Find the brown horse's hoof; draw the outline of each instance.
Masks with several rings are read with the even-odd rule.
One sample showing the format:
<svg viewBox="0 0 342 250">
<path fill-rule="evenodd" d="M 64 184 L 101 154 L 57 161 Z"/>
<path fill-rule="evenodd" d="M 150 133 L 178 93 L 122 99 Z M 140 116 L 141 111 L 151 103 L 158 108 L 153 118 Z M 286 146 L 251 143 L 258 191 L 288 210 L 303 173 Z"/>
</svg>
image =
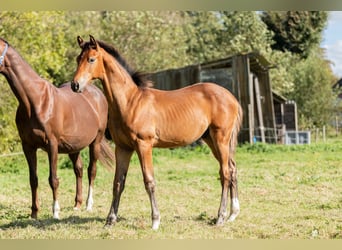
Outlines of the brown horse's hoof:
<svg viewBox="0 0 342 250">
<path fill-rule="evenodd" d="M 112 225 L 116 224 L 117 220 L 117 216 L 113 214 L 109 214 L 111 215 L 107 215 L 109 216 L 107 217 L 105 227 L 107 227 L 107 228 L 112 226 Z"/>
<path fill-rule="evenodd" d="M 33 219 L 37 219 L 37 212 L 32 212 L 31 215 L 32 220 Z"/>
</svg>

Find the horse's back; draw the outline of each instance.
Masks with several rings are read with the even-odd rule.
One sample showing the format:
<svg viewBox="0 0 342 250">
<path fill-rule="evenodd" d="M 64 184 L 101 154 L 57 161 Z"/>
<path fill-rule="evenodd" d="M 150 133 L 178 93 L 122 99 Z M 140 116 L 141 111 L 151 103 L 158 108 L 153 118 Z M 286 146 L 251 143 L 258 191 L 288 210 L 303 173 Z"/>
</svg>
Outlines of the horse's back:
<svg viewBox="0 0 342 250">
<path fill-rule="evenodd" d="M 166 146 L 181 145 L 185 145 L 199 139 L 209 127 L 224 129 L 229 129 L 234 122 L 239 111 L 239 104 L 235 97 L 226 89 L 214 83 L 198 83 L 179 89 L 170 91 L 156 90 L 146 90 L 146 95 L 151 95 L 151 99 L 154 107 L 148 109 L 148 114 L 154 113 L 154 122 L 158 136 L 159 142 L 155 145 L 158 147 L 165 144 Z"/>
<path fill-rule="evenodd" d="M 89 86 L 81 93 L 75 93 L 71 90 L 70 83 L 66 83 L 57 88 L 57 93 L 58 99 L 56 103 L 59 107 L 57 108 L 60 114 L 57 123 L 63 123 L 63 132 L 60 133 L 60 140 L 64 142 L 66 149 L 68 144 L 72 145 L 76 148 L 81 148 L 87 146 L 93 141 L 100 131 L 104 132 L 107 125 L 108 113 L 108 105 L 106 99 L 101 90 L 94 86 Z"/>
<path fill-rule="evenodd" d="M 162 105 L 163 107 L 167 107 L 171 105 L 176 105 L 181 108 L 187 106 L 187 109 L 202 109 L 210 113 L 228 110 L 235 113 L 237 111 L 239 104 L 236 98 L 230 91 L 223 87 L 215 83 L 206 82 L 204 83 L 198 83 L 191 85 L 178 89 L 169 91 L 157 90 L 153 90 L 155 96 L 157 105 Z"/>
<path fill-rule="evenodd" d="M 86 87 L 82 93 L 76 93 L 71 90 L 71 84 L 72 83 L 68 82 L 59 86 L 58 90 L 61 91 L 61 95 L 63 95 L 63 99 L 68 102 L 69 102 L 68 105 L 77 105 L 78 109 L 84 105 L 85 106 L 89 105 L 93 108 L 96 113 L 98 113 L 102 114 L 103 112 L 107 113 L 108 107 L 107 101 L 104 95 L 100 89 L 93 85 L 90 85 Z"/>
</svg>

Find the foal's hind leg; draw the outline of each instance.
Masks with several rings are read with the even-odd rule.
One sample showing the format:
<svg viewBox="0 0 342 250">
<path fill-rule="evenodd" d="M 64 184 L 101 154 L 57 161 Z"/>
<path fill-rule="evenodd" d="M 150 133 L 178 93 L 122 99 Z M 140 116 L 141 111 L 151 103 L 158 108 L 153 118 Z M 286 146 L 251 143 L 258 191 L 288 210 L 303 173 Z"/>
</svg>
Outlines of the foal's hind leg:
<svg viewBox="0 0 342 250">
<path fill-rule="evenodd" d="M 237 177 L 237 172 L 235 160 L 234 160 L 232 154 L 231 157 L 229 161 L 229 168 L 231 175 L 230 193 L 231 201 L 229 220 L 230 221 L 234 221 L 235 219 L 238 215 L 240 211 L 240 207 L 238 197 Z"/>
<path fill-rule="evenodd" d="M 205 138 L 203 138 L 208 145 L 211 149 L 215 157 L 219 161 L 220 167 L 220 171 L 219 171 L 222 190 L 221 195 L 221 199 L 220 206 L 218 212 L 218 217 L 216 225 L 223 225 L 226 217 L 227 217 L 227 209 L 229 186 L 231 181 L 231 177 L 228 165 L 229 159 L 229 154 L 228 139 L 226 134 L 224 131 L 211 129 L 210 131 L 210 135 Z"/>
<path fill-rule="evenodd" d="M 76 152 L 78 153 L 70 154 L 69 153 L 69 157 L 73 164 L 75 176 L 76 176 L 76 192 L 74 209 L 76 210 L 80 209 L 82 202 L 82 184 L 83 170 L 82 161 L 80 156 L 80 152 Z"/>
</svg>

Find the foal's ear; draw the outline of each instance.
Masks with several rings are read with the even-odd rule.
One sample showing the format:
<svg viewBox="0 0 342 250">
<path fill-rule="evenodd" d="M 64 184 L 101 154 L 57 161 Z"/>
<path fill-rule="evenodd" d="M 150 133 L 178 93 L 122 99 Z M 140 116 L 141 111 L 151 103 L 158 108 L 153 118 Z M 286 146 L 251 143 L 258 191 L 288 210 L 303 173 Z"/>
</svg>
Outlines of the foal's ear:
<svg viewBox="0 0 342 250">
<path fill-rule="evenodd" d="M 84 40 L 79 36 L 77 36 L 77 40 L 80 47 L 83 48 L 84 42 Z"/>
<path fill-rule="evenodd" d="M 97 50 L 97 43 L 95 39 L 92 35 L 89 35 L 90 39 L 90 47 L 93 49 Z"/>
</svg>

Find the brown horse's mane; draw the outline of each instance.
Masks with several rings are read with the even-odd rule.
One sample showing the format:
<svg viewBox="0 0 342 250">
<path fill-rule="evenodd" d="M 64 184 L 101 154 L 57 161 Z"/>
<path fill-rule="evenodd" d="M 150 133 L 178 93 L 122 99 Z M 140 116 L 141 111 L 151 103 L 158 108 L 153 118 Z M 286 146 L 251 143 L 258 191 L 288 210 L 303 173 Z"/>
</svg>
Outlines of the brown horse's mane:
<svg viewBox="0 0 342 250">
<path fill-rule="evenodd" d="M 0 41 L 1 40 L 9 45 L 9 43 L 4 39 L 0 37 Z"/>
<path fill-rule="evenodd" d="M 139 71 L 135 70 L 132 66 L 127 63 L 126 59 L 123 58 L 117 49 L 110 45 L 102 41 L 97 40 L 98 45 L 117 60 L 122 67 L 128 72 L 132 79 L 135 84 L 140 87 L 152 87 L 153 85 L 152 81 L 146 79 L 147 75 L 146 73 Z M 91 44 L 88 42 L 84 44 L 86 45 L 84 46 L 88 46 Z"/>
</svg>

